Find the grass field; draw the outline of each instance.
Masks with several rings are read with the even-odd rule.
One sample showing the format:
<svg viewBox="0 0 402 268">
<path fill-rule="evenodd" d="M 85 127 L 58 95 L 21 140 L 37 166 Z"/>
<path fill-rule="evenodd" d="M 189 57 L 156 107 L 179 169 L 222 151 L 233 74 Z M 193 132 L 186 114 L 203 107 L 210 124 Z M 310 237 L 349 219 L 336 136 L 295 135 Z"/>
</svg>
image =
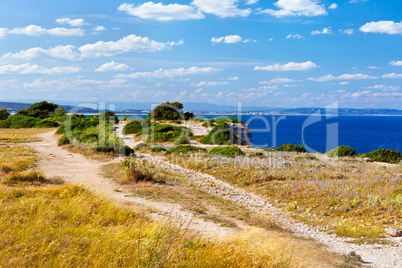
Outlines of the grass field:
<svg viewBox="0 0 402 268">
<path fill-rule="evenodd" d="M 256 228 L 241 232 L 232 237 L 217 241 L 208 241 L 191 232 L 173 218 L 167 217 L 164 221 L 154 222 L 148 219 L 144 211 L 115 204 L 104 198 L 95 195 L 80 186 L 70 185 L 54 185 L 35 168 L 38 158 L 29 148 L 17 142 L 36 141 L 35 135 L 44 131 L 39 129 L 19 132 L 12 130 L 0 130 L 0 134 L 5 144 L 0 147 L 1 172 L 0 197 L 0 267 L 161 267 L 309 267 L 336 266 L 342 262 L 340 257 L 321 249 L 314 243 L 302 240 L 297 240 L 292 236 Z M 27 180 L 21 173 L 36 171 L 32 180 Z M 14 177 L 13 181 L 9 181 L 11 174 L 21 174 Z"/>
<path fill-rule="evenodd" d="M 319 160 L 323 156 L 318 157 L 306 154 L 264 152 L 264 155 L 239 157 L 235 159 L 223 157 L 209 157 L 202 155 L 193 157 L 187 156 L 168 156 L 171 162 L 179 164 L 184 167 L 210 174 L 235 185 L 241 186 L 258 193 L 285 210 L 291 211 L 294 217 L 342 236 L 361 239 L 363 236 L 365 243 L 383 236 L 385 226 L 402 228 L 402 179 L 397 175 L 402 173 L 402 165 L 383 165 L 368 163 L 352 158 L 341 159 L 337 161 L 332 159 Z"/>
</svg>

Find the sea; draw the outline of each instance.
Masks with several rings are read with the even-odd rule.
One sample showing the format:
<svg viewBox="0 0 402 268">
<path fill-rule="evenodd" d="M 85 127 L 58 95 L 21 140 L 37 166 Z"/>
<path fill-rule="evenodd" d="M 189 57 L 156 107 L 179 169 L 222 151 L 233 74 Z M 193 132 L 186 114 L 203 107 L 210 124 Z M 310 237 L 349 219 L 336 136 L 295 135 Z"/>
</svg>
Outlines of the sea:
<svg viewBox="0 0 402 268">
<path fill-rule="evenodd" d="M 351 147 L 359 154 L 363 154 L 380 149 L 393 149 L 402 152 L 402 116 L 321 116 L 317 115 L 309 116 L 288 115 L 284 116 L 276 115 L 197 115 L 195 116 L 206 119 L 230 116 L 239 118 L 248 124 L 252 133 L 252 145 L 261 148 L 275 148 L 285 144 L 295 144 L 302 145 L 310 152 L 324 153 L 338 146 L 343 145 Z M 145 118 L 147 115 L 131 115 L 130 118 Z"/>
</svg>

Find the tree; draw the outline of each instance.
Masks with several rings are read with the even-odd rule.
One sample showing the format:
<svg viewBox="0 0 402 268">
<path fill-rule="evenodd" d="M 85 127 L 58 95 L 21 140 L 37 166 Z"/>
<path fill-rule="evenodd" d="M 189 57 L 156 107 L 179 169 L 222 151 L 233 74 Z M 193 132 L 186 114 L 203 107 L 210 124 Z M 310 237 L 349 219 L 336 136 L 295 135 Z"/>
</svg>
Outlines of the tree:
<svg viewBox="0 0 402 268">
<path fill-rule="evenodd" d="M 57 104 L 46 102 L 48 101 L 41 101 L 43 102 L 39 102 L 35 103 L 27 109 L 25 110 L 20 110 L 16 115 L 20 115 L 32 117 L 43 119 L 47 118 L 51 113 L 55 111 L 55 110 L 58 106 Z"/>
<path fill-rule="evenodd" d="M 175 102 L 171 103 L 170 102 L 166 102 L 161 104 L 156 107 L 148 114 L 149 118 L 159 120 L 180 120 L 183 114 L 181 110 L 181 109 L 185 108 L 183 104 L 179 102 Z"/>
<path fill-rule="evenodd" d="M 194 113 L 192 112 L 187 111 L 187 113 L 186 111 L 183 115 L 185 120 L 188 120 L 194 117 Z"/>
<path fill-rule="evenodd" d="M 4 109 L 0 109 L 0 120 L 4 120 L 6 119 L 10 116 L 10 112 L 9 114 L 6 108 L 2 108 Z"/>
<path fill-rule="evenodd" d="M 64 121 L 65 121 L 66 115 L 67 113 L 64 107 L 61 107 L 57 109 L 51 114 L 51 119 L 57 121 L 61 122 Z"/>
</svg>

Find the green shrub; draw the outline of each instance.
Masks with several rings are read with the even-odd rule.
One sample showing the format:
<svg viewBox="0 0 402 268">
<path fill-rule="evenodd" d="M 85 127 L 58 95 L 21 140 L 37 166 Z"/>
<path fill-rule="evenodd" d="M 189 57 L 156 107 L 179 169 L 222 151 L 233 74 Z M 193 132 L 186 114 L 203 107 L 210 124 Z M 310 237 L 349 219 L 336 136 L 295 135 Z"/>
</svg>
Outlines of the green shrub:
<svg viewBox="0 0 402 268">
<path fill-rule="evenodd" d="M 234 157 L 238 155 L 243 155 L 244 153 L 239 147 L 235 146 L 217 146 L 208 152 L 209 155 L 220 155 L 228 157 Z"/>
<path fill-rule="evenodd" d="M 79 140 L 80 142 L 85 143 L 91 143 L 98 142 L 99 138 L 99 135 L 96 133 L 89 133 L 91 134 L 86 134 L 80 137 Z"/>
<path fill-rule="evenodd" d="M 373 161 L 389 163 L 393 164 L 395 163 L 399 163 L 402 159 L 402 154 L 397 151 L 388 149 L 381 149 L 369 153 L 364 156 L 367 157 L 373 160 Z"/>
<path fill-rule="evenodd" d="M 19 115 L 13 115 L 15 116 L 11 116 L 4 120 L 1 120 L 0 123 L 0 128 L 16 128 L 14 129 L 23 128 L 31 128 L 37 123 L 42 120 L 36 118 L 27 116 Z"/>
<path fill-rule="evenodd" d="M 107 111 L 100 114 L 95 117 L 101 120 L 105 120 L 107 123 L 111 122 L 116 124 L 118 123 L 118 119 L 115 113 L 110 111 Z"/>
<path fill-rule="evenodd" d="M 151 151 L 152 152 L 162 152 L 167 151 L 167 149 L 161 146 L 156 146 L 152 148 Z"/>
<path fill-rule="evenodd" d="M 238 118 L 232 117 L 224 117 L 218 120 L 217 121 L 218 125 L 220 123 L 237 123 L 244 124 L 246 123 Z"/>
<path fill-rule="evenodd" d="M 183 114 L 184 120 L 189 120 L 193 118 L 194 118 L 194 113 L 192 112 L 186 111 L 188 112 L 186 112 Z"/>
<path fill-rule="evenodd" d="M 206 149 L 199 147 L 197 147 L 189 145 L 181 145 L 174 147 L 167 151 L 166 153 L 169 154 L 173 153 L 174 154 L 185 154 L 190 152 L 191 153 L 202 153 L 207 151 Z"/>
<path fill-rule="evenodd" d="M 58 144 L 58 146 L 64 145 L 66 144 L 70 144 L 70 141 L 65 134 L 59 139 Z"/>
<path fill-rule="evenodd" d="M 278 151 L 295 152 L 306 152 L 305 148 L 301 145 L 285 144 L 284 144 L 279 147 L 275 148 L 274 151 Z"/>
<path fill-rule="evenodd" d="M 148 114 L 149 118 L 151 118 L 157 120 L 180 120 L 182 116 L 181 108 L 182 109 L 184 108 L 183 104 L 179 102 L 175 102 L 171 103 L 170 102 L 166 102 L 159 105 L 155 108 Z"/>
<path fill-rule="evenodd" d="M 188 139 L 188 135 L 183 134 L 179 132 L 170 132 L 162 133 L 164 132 L 160 133 L 155 133 L 148 136 L 147 141 L 148 142 L 173 142 L 177 144 L 187 144 L 189 143 Z"/>
<path fill-rule="evenodd" d="M 126 175 L 125 179 L 120 182 L 122 184 L 137 183 L 141 181 L 153 181 L 155 173 L 152 172 L 148 170 L 145 159 L 142 163 L 142 165 L 135 160 L 137 159 L 131 157 L 127 159 L 122 161 L 122 165 Z"/>
<path fill-rule="evenodd" d="M 2 108 L 1 110 L 0 108 L 0 120 L 4 120 L 8 118 L 10 115 L 10 114 L 7 110 L 6 108 Z"/>
<path fill-rule="evenodd" d="M 220 122 L 219 121 L 218 125 L 213 128 L 207 136 L 200 140 L 201 143 L 206 144 L 231 145 L 229 144 L 242 144 L 242 142 L 236 134 L 234 134 L 232 130 L 228 127 L 226 123 Z"/>
<path fill-rule="evenodd" d="M 149 126 L 149 125 L 146 120 L 135 120 L 131 122 L 127 124 L 126 124 L 123 130 L 123 134 L 138 134 L 142 132 L 142 129 L 148 128 Z"/>
<path fill-rule="evenodd" d="M 119 153 L 126 156 L 135 155 L 135 151 L 131 148 L 128 146 L 124 146 L 119 149 Z"/>
<path fill-rule="evenodd" d="M 53 113 L 58 106 L 57 104 L 46 102 L 48 101 L 40 101 L 42 102 L 37 102 L 32 105 L 27 109 L 26 110 L 22 109 L 23 110 L 18 111 L 16 115 L 28 116 L 31 117 L 43 119 L 47 118 L 51 113 Z"/>
<path fill-rule="evenodd" d="M 328 152 L 328 156 L 331 157 L 339 157 L 352 156 L 356 156 L 356 151 L 351 148 L 347 146 L 340 146 Z"/>
<path fill-rule="evenodd" d="M 139 150 L 148 148 L 149 146 L 148 145 L 144 143 L 141 143 L 135 146 L 135 150 Z"/>
<path fill-rule="evenodd" d="M 54 121 L 45 119 L 43 120 L 42 120 L 36 123 L 33 127 L 34 128 L 51 128 L 58 127 L 58 123 Z"/>
</svg>

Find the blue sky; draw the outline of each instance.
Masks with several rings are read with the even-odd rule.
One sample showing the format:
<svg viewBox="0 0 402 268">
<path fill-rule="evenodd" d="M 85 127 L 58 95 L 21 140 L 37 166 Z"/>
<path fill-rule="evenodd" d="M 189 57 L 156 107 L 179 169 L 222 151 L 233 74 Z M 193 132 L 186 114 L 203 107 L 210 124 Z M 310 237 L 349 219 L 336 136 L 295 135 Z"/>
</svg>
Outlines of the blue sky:
<svg viewBox="0 0 402 268">
<path fill-rule="evenodd" d="M 236 104 L 240 101 L 246 106 L 289 107 L 323 107 L 335 101 L 342 107 L 365 108 L 391 108 L 402 109 L 402 40 L 402 1 L 358 0 L 335 1 L 323 0 L 245 0 L 135 1 L 106 1 L 15 0 L 0 4 L 0 100 L 38 99 L 80 101 L 111 101 L 160 102 L 165 101 L 202 102 L 218 104 Z"/>
</svg>

